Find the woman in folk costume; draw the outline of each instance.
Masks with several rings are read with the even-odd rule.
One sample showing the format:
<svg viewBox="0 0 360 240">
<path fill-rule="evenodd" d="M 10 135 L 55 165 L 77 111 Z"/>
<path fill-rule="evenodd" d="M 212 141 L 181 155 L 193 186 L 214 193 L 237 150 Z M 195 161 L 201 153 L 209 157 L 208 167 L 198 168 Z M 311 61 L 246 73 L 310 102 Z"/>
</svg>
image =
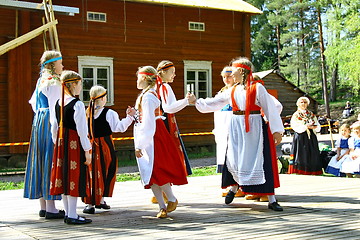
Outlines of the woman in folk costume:
<svg viewBox="0 0 360 240">
<path fill-rule="evenodd" d="M 68 224 L 83 224 L 92 222 L 91 219 L 87 219 L 83 217 L 78 216 L 76 210 L 78 197 L 84 197 L 90 195 L 90 174 L 87 166 L 91 163 L 91 144 L 88 135 L 88 129 L 84 103 L 74 96 L 79 96 L 82 89 L 82 80 L 79 74 L 73 71 L 64 71 L 61 76 L 62 88 L 62 97 L 55 105 L 56 118 L 52 124 L 52 135 L 55 146 L 54 153 L 51 176 L 50 194 L 55 195 L 62 194 L 65 211 L 64 222 Z"/>
<path fill-rule="evenodd" d="M 160 109 L 160 101 L 156 89 L 156 85 L 157 73 L 156 69 L 150 66 L 140 67 L 137 73 L 137 88 L 142 90 L 141 94 L 137 98 L 135 106 L 139 113 L 138 121 L 135 125 L 134 130 L 135 153 L 137 160 L 141 178 L 143 184 L 146 189 L 151 188 L 158 202 L 160 210 L 156 217 L 161 218 L 166 218 L 168 213 L 174 211 L 178 205 L 178 201 L 172 191 L 171 184 L 180 185 L 187 184 L 186 171 L 184 167 L 184 162 L 178 153 L 177 147 L 165 126 Z M 168 199 L 168 203 L 166 207 L 162 192 L 164 192 Z"/>
<path fill-rule="evenodd" d="M 39 216 L 48 219 L 64 218 L 64 211 L 59 211 L 55 206 L 55 200 L 60 200 L 62 196 L 58 195 L 53 196 L 49 193 L 51 166 L 54 146 L 51 137 L 50 117 L 54 115 L 49 112 L 54 108 L 55 103 L 60 97 L 61 87 L 59 77 L 63 69 L 61 53 L 56 51 L 45 51 L 40 60 L 41 67 L 40 74 L 35 90 L 29 102 L 35 114 L 34 117 L 30 142 L 27 159 L 24 187 L 24 197 L 31 199 L 40 199 L 40 207 Z"/>
<path fill-rule="evenodd" d="M 320 154 L 318 145 L 318 141 L 315 132 L 320 132 L 321 127 L 315 115 L 310 111 L 307 108 L 311 101 L 306 97 L 301 97 L 297 100 L 296 104 L 298 107 L 297 111 L 293 114 L 290 123 L 291 127 L 294 131 L 294 135 L 292 144 L 291 155 L 293 159 L 293 165 L 290 165 L 288 172 L 293 173 L 308 175 L 322 175 L 322 166 L 320 158 Z"/>
<path fill-rule="evenodd" d="M 111 209 L 104 200 L 104 197 L 112 197 L 114 187 L 116 180 L 116 176 L 118 164 L 115 152 L 115 148 L 112 138 L 112 132 L 125 132 L 132 123 L 136 112 L 134 108 L 129 107 L 126 111 L 127 117 L 121 120 L 120 121 L 119 116 L 114 110 L 104 107 L 107 101 L 107 92 L 105 88 L 101 86 L 93 86 L 90 90 L 90 104 L 87 110 L 87 114 L 91 140 L 92 144 L 92 157 L 91 170 L 92 174 L 91 185 L 92 187 L 90 196 L 83 198 L 83 201 L 88 204 L 83 211 L 84 213 L 93 214 L 95 213 L 95 208 Z"/>
<path fill-rule="evenodd" d="M 225 162 L 226 153 L 228 136 L 229 132 L 229 128 L 232 115 L 233 114 L 231 105 L 228 104 L 220 110 L 214 112 L 214 126 L 213 133 L 215 137 L 216 147 L 217 172 L 218 173 L 222 173 L 223 166 Z M 230 88 L 235 84 L 234 79 L 232 75 L 232 66 L 227 66 L 222 69 L 221 76 L 223 81 L 225 85 L 219 92 L 219 94 L 225 91 Z M 235 197 L 241 197 L 245 196 L 240 189 L 236 191 Z M 221 194 L 224 198 L 228 192 L 227 188 L 226 191 Z M 239 188 L 236 186 L 232 186 L 229 188 Z"/>
<path fill-rule="evenodd" d="M 184 162 L 184 167 L 186 167 L 187 174 L 191 176 L 192 172 L 191 168 L 184 144 L 180 135 L 175 116 L 175 112 L 176 113 L 180 111 L 187 106 L 196 99 L 194 95 L 189 92 L 186 97 L 178 101 L 170 85 L 174 80 L 175 76 L 175 67 L 172 62 L 167 60 L 163 60 L 158 64 L 157 69 L 159 78 L 157 84 L 157 91 L 160 97 L 161 103 L 161 108 L 163 111 L 164 121 L 165 125 L 177 146 L 178 152 Z M 156 203 L 156 199 L 154 196 L 151 202 Z"/>
<path fill-rule="evenodd" d="M 241 57 L 232 61 L 233 72 L 232 74 L 236 83 L 232 88 L 217 95 L 213 98 L 199 99 L 196 102 L 196 108 L 201 112 L 205 113 L 219 110 L 228 104 L 232 104 L 233 114 L 230 124 L 227 153 L 222 175 L 222 187 L 235 186 L 239 185 L 245 194 L 268 195 L 269 201 L 268 208 L 277 211 L 283 211 L 282 207 L 277 202 L 274 193 L 274 188 L 279 187 L 279 180 L 275 146 L 281 142 L 284 130 L 280 115 L 272 98 L 263 85 L 254 81 L 252 75 L 252 63 L 246 58 Z M 230 204 L 233 200 L 236 188 L 231 190 L 225 198 L 225 203 Z M 261 114 L 260 109 L 265 113 L 268 124 L 266 124 Z"/>
</svg>

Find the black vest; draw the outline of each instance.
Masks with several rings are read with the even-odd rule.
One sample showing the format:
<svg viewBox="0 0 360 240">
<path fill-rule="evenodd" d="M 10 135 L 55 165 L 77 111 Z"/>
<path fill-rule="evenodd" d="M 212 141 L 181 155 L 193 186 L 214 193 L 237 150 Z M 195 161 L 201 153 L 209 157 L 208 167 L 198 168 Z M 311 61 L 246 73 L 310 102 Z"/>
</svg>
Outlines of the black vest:
<svg viewBox="0 0 360 240">
<path fill-rule="evenodd" d="M 65 128 L 71 129 L 76 131 L 76 124 L 74 120 L 74 115 L 75 109 L 74 111 L 74 106 L 79 99 L 76 98 L 74 99 L 64 107 L 63 126 Z M 55 107 L 56 116 L 58 124 L 59 124 L 60 120 L 60 109 L 59 100 L 58 100 Z"/>
<path fill-rule="evenodd" d="M 97 138 L 111 135 L 112 133 L 111 127 L 110 126 L 106 119 L 106 115 L 109 109 L 110 108 L 104 108 L 101 113 L 97 119 L 94 119 L 94 137 Z"/>
</svg>

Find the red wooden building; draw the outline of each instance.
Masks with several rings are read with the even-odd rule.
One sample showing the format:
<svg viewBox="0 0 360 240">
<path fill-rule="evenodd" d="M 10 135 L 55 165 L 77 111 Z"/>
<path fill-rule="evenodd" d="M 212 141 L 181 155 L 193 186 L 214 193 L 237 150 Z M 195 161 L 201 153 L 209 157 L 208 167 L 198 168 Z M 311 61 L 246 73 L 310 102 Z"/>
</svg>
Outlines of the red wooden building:
<svg viewBox="0 0 360 240">
<path fill-rule="evenodd" d="M 57 30 L 65 69 L 78 71 L 84 78 L 84 90 L 81 97 L 84 101 L 88 100 L 88 91 L 93 84 L 102 84 L 109 90 L 109 106 L 118 112 L 124 118 L 126 106 L 134 104 L 138 93 L 135 74 L 139 66 L 150 65 L 156 66 L 160 60 L 167 59 L 173 61 L 176 67 L 176 77 L 172 86 L 178 99 L 182 98 L 190 88 L 199 97 L 213 96 L 223 85 L 219 72 L 233 58 L 239 56 L 250 57 L 250 25 L 251 15 L 261 13 L 261 11 L 241 0 L 223 0 L 191 1 L 191 5 L 185 3 L 190 1 L 161 0 L 157 1 L 151 0 L 53 0 L 53 4 L 78 8 L 79 13 L 72 16 L 54 13 L 58 21 Z M 29 140 L 33 113 L 28 101 L 34 89 L 39 73 L 38 63 L 44 49 L 43 38 L 39 36 L 0 56 L 0 109 L 0 143 L 25 142 Z M 43 11 L 33 11 L 21 9 L 7 8 L 0 5 L 0 45 L 14 39 L 17 32 L 22 35 L 42 25 Z M 177 114 L 178 125 L 182 133 L 209 132 L 213 127 L 213 114 L 199 114 L 194 107 L 190 106 Z M 213 136 L 192 136 L 183 138 L 187 146 L 213 144 Z M 27 146 L 21 147 L 0 147 L 0 153 L 26 153 Z M 131 146 L 133 141 L 116 141 L 117 147 Z M 116 134 L 115 137 L 132 136 L 132 127 L 124 134 Z"/>
</svg>

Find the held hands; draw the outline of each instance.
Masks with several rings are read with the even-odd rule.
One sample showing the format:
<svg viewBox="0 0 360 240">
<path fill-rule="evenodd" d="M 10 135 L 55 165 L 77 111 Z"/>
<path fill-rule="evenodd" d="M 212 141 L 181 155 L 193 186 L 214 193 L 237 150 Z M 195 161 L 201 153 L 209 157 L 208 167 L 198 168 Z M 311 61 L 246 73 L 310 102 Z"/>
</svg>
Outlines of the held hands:
<svg viewBox="0 0 360 240">
<path fill-rule="evenodd" d="M 91 152 L 90 151 L 92 150 L 87 150 L 89 151 L 85 151 L 85 155 L 86 161 L 83 163 L 88 166 L 90 165 L 92 160 L 91 157 Z"/>
<path fill-rule="evenodd" d="M 126 109 L 126 114 L 130 116 L 134 116 L 136 114 L 136 110 L 132 107 L 128 106 L 127 111 Z"/>
<path fill-rule="evenodd" d="M 282 136 L 279 132 L 275 132 L 274 134 L 273 132 L 273 138 L 276 146 L 280 144 L 282 140 Z"/>
<path fill-rule="evenodd" d="M 318 126 L 313 124 L 307 123 L 309 124 L 306 124 L 308 129 L 316 129 L 317 127 Z"/>
<path fill-rule="evenodd" d="M 196 100 L 196 96 L 192 93 L 188 92 L 186 96 L 186 97 L 188 100 L 189 104 L 195 104 Z"/>
<path fill-rule="evenodd" d="M 135 149 L 135 155 L 137 158 L 141 158 L 143 155 L 141 149 Z"/>
</svg>

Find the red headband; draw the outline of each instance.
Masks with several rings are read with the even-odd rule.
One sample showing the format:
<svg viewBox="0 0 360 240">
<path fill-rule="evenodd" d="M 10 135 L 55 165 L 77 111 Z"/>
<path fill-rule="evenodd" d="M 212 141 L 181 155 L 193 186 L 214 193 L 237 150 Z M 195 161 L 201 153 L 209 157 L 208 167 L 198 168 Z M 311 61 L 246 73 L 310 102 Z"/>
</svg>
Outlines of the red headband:
<svg viewBox="0 0 360 240">
<path fill-rule="evenodd" d="M 164 66 L 158 69 L 158 71 L 160 71 L 165 70 L 169 68 L 173 67 L 175 66 L 171 63 L 170 63 L 168 64 L 167 64 Z"/>
<path fill-rule="evenodd" d="M 243 64 L 237 63 L 232 63 L 232 67 L 238 67 L 246 69 L 250 71 L 251 71 L 251 67 L 248 66 Z"/>
<path fill-rule="evenodd" d="M 138 74 L 142 74 L 146 75 L 151 76 L 155 75 L 155 73 L 145 72 L 138 72 Z"/>
</svg>

